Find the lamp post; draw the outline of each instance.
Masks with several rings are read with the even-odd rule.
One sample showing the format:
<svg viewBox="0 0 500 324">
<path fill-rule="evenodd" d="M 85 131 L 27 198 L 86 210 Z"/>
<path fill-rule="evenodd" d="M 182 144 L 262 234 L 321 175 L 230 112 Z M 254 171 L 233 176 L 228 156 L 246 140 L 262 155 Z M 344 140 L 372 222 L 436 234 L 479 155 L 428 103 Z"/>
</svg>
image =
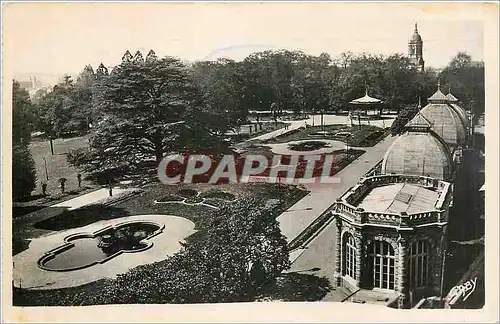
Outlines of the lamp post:
<svg viewBox="0 0 500 324">
<path fill-rule="evenodd" d="M 280 208 L 282 204 L 282 199 L 281 182 L 281 178 L 278 174 L 277 178 L 278 180 L 278 188 L 279 202 Z"/>
<path fill-rule="evenodd" d="M 322 107 L 320 111 L 321 113 L 321 130 L 323 131 L 323 135 L 325 136 L 324 131 L 324 118 L 323 113 L 324 115 L 324 110 Z"/>
<path fill-rule="evenodd" d="M 475 148 L 475 143 L 474 128 L 475 124 L 474 119 L 475 119 L 474 108 L 474 101 L 472 101 L 470 102 L 471 110 L 471 124 L 470 128 L 471 128 L 472 143 L 472 148 Z"/>
<path fill-rule="evenodd" d="M 49 180 L 48 171 L 47 164 L 45 156 L 43 157 L 45 170 L 46 179 L 47 181 Z"/>
</svg>

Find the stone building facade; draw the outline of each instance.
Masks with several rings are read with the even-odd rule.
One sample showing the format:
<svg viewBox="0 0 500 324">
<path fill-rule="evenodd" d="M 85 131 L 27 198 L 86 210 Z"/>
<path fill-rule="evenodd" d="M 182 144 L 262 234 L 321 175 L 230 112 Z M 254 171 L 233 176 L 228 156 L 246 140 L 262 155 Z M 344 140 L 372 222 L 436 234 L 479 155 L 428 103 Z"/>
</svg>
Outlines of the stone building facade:
<svg viewBox="0 0 500 324">
<path fill-rule="evenodd" d="M 407 308 L 410 304 L 410 299 L 417 302 L 421 297 L 439 294 L 441 288 L 442 276 L 443 254 L 448 220 L 449 206 L 452 196 L 450 183 L 429 177 L 398 175 L 383 175 L 364 178 L 355 186 L 336 201 L 331 210 L 336 221 L 335 285 L 346 287 L 353 291 L 359 288 L 368 290 L 393 293 L 399 296 L 398 307 Z M 371 198 L 380 202 L 382 197 L 387 206 L 377 207 L 369 202 Z M 414 192 L 413 197 L 407 190 Z"/>
</svg>

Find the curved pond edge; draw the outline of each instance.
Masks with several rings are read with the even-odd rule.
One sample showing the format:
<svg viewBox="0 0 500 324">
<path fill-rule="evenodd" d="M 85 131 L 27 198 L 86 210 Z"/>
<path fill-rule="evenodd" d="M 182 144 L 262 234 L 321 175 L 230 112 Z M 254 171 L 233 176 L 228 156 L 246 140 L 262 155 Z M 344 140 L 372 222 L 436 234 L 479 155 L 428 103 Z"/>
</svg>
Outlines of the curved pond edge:
<svg viewBox="0 0 500 324">
<path fill-rule="evenodd" d="M 90 234 L 91 233 L 76 233 L 65 236 L 63 244 L 45 253 L 38 259 L 37 264 L 40 269 L 48 271 L 63 272 L 73 271 L 87 268 L 98 264 L 102 264 L 124 253 L 138 253 L 149 249 L 153 246 L 153 242 L 145 242 L 148 240 L 162 233 L 165 228 L 165 224 L 161 224 L 151 221 L 141 221 L 139 220 L 135 221 L 133 220 L 107 226 Z M 139 242 L 146 245 L 142 248 L 134 250 L 121 250 L 101 260 L 97 261 L 81 266 L 62 269 L 55 269 L 47 267 L 43 264 L 47 261 L 53 258 L 57 255 L 75 246 L 71 241 L 82 238 L 94 238 L 103 232 L 112 229 L 120 229 L 118 228 L 132 224 L 145 224 L 157 226 L 159 228 L 150 235 Z"/>
</svg>

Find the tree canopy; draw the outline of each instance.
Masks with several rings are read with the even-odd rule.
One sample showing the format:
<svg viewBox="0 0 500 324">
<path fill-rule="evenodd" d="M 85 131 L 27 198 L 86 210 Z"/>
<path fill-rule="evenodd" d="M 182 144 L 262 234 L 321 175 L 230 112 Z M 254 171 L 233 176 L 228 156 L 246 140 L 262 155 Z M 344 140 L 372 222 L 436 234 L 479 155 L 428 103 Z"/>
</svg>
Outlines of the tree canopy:
<svg viewBox="0 0 500 324">
<path fill-rule="evenodd" d="M 476 113 L 477 114 L 484 112 L 485 93 L 484 64 L 483 62 L 473 62 L 471 56 L 464 52 L 460 52 L 453 58 L 449 64 L 445 67 L 441 73 L 441 82 L 446 88 L 443 90 L 449 90 L 463 103 L 464 107 L 470 110 L 473 106 Z"/>
<path fill-rule="evenodd" d="M 12 188 L 13 199 L 17 199 L 29 196 L 36 186 L 36 174 L 35 165 L 30 151 L 28 147 L 31 137 L 31 133 L 33 126 L 33 116 L 32 105 L 27 91 L 21 88 L 19 82 L 13 80 L 12 89 L 12 98 L 13 102 L 12 111 Z"/>
<path fill-rule="evenodd" d="M 138 51 L 133 55 L 128 51 L 123 55 L 121 63 L 110 71 L 102 64 L 95 70 L 87 65 L 74 81 L 68 76 L 48 93 L 36 99 L 37 115 L 33 124 L 54 138 L 69 132 L 85 133 L 91 129 L 91 152 L 84 164 L 88 172 L 108 170 L 123 170 L 156 163 L 167 153 L 208 148 L 227 149 L 227 142 L 222 140 L 228 130 L 236 130 L 247 121 L 251 110 L 272 110 L 275 117 L 284 109 L 296 112 L 335 112 L 352 109 L 348 103 L 368 91 L 369 95 L 385 102 L 379 107 L 402 113 L 393 127 L 393 133 L 400 133 L 399 125 L 414 114 L 412 108 L 421 97 L 423 106 L 435 90 L 438 75 L 444 88 L 448 87 L 469 108 L 474 102 L 476 112 L 484 111 L 484 65 L 480 62 L 473 62 L 467 54 L 459 53 L 441 73 L 431 68 L 421 72 L 402 54 L 384 55 L 343 53 L 335 58 L 325 53 L 316 56 L 297 51 L 281 50 L 252 53 L 242 61 L 223 59 L 186 64 L 174 57 L 158 58 L 152 50 L 145 57 Z"/>
<path fill-rule="evenodd" d="M 30 142 L 31 132 L 33 129 L 33 123 L 34 119 L 32 107 L 29 94 L 26 90 L 21 88 L 19 83 L 15 79 L 12 84 L 12 122 L 13 120 L 12 137 L 13 145 L 26 145 Z"/>
<path fill-rule="evenodd" d="M 220 117 L 202 104 L 201 95 L 193 83 L 189 69 L 179 59 L 172 57 L 157 58 L 154 52 L 150 51 L 145 60 L 139 51 L 133 57 L 128 51 L 123 57 L 123 61 L 108 74 L 102 72 L 94 81 L 93 99 L 94 121 L 90 139 L 90 149 L 83 159 L 77 161 L 88 173 L 117 171 L 122 172 L 134 172 L 145 167 L 155 167 L 166 154 L 201 147 L 219 146 L 222 133 L 219 123 L 213 122 Z"/>
</svg>

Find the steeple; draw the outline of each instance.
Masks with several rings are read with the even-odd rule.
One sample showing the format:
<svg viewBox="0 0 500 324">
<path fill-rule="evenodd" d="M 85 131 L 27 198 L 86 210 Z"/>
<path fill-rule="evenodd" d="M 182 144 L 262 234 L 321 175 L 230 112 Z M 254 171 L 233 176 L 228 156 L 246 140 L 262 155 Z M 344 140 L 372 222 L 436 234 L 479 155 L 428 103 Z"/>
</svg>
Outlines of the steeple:
<svg viewBox="0 0 500 324">
<path fill-rule="evenodd" d="M 412 64 L 417 67 L 420 71 L 424 71 L 423 48 L 423 42 L 421 37 L 418 32 L 418 26 L 416 21 L 414 25 L 414 30 L 413 34 L 408 43 L 408 56 Z"/>
</svg>

